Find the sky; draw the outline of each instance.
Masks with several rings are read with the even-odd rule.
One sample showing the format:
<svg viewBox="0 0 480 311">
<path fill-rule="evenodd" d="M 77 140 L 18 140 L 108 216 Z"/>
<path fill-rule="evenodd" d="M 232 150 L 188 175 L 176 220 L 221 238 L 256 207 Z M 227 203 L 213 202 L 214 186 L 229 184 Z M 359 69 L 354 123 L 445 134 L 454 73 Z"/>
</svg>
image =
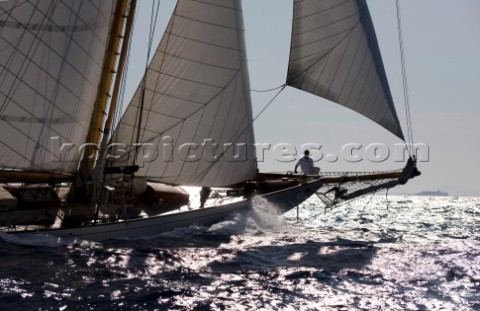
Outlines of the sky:
<svg viewBox="0 0 480 311">
<path fill-rule="evenodd" d="M 422 174 L 404 186 L 396 188 L 392 193 L 415 193 L 426 190 L 448 191 L 450 195 L 480 195 L 480 104 L 480 62 L 477 58 L 480 54 L 480 0 L 400 0 L 410 105 L 414 142 L 419 145 L 418 167 Z M 370 120 L 348 109 L 313 95 L 287 87 L 258 119 L 254 124 L 256 142 L 271 144 L 272 148 L 265 153 L 258 165 L 261 172 L 279 172 L 292 171 L 295 164 L 294 158 L 289 162 L 282 161 L 280 144 L 288 144 L 294 147 L 300 158 L 304 144 L 314 144 L 322 147 L 315 155 L 316 165 L 323 171 L 370 171 L 400 169 L 404 166 L 398 144 L 403 143 L 398 138 Z M 285 83 L 288 62 L 293 4 L 291 0 L 244 0 L 243 5 L 249 74 L 252 90 L 265 90 L 275 88 Z M 377 36 L 391 90 L 400 120 L 405 133 L 407 128 L 404 103 L 395 0 L 367 0 Z M 126 99 L 132 95 L 145 68 L 147 56 L 146 47 L 149 34 L 142 29 L 148 29 L 152 7 L 151 1 L 141 1 L 134 32 L 133 47 L 126 90 Z M 158 42 L 175 4 L 175 0 L 162 0 L 154 43 Z M 275 92 L 258 93 L 252 91 L 252 105 L 254 117 L 274 97 Z M 350 144 L 363 147 L 354 152 L 363 160 L 352 163 L 341 149 Z M 382 145 L 379 156 L 381 161 L 376 160 L 372 151 L 375 145 Z"/>
</svg>

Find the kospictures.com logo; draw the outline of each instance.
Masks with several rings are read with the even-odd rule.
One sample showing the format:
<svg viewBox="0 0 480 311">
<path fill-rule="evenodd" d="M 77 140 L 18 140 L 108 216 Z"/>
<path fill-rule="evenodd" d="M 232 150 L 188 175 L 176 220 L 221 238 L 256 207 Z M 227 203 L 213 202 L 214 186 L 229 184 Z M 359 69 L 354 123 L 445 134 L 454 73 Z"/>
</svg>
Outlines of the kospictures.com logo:
<svg viewBox="0 0 480 311">
<path fill-rule="evenodd" d="M 229 162 L 241 162 L 254 160 L 258 162 L 264 162 L 266 158 L 279 162 L 287 163 L 295 161 L 303 155 L 303 151 L 307 149 L 310 151 L 310 156 L 314 162 L 325 161 L 331 163 L 341 161 L 353 163 L 364 161 L 379 163 L 391 160 L 398 162 L 405 162 L 409 157 L 409 151 L 414 154 L 419 162 L 428 162 L 430 158 L 430 151 L 429 146 L 423 143 L 410 144 L 400 143 L 389 145 L 382 143 L 372 143 L 365 145 L 358 143 L 349 143 L 345 144 L 333 152 L 328 152 L 326 147 L 317 143 L 306 143 L 299 146 L 289 143 L 255 143 L 251 144 L 238 141 L 218 144 L 211 138 L 206 138 L 201 142 L 177 143 L 171 136 L 164 136 L 156 144 L 150 143 L 133 143 L 129 145 L 122 143 L 111 143 L 102 152 L 102 158 L 108 160 L 120 160 L 128 158 L 134 154 L 138 161 L 145 163 L 155 161 L 171 162 L 178 160 L 186 162 L 195 162 L 199 161 L 216 162 L 221 160 Z M 86 153 L 88 158 L 94 159 L 96 152 L 100 151 L 100 146 L 93 144 L 86 144 L 78 145 L 64 142 L 58 137 L 51 137 L 50 146 L 50 152 L 53 162 L 67 162 L 71 159 L 76 159 Z"/>
</svg>

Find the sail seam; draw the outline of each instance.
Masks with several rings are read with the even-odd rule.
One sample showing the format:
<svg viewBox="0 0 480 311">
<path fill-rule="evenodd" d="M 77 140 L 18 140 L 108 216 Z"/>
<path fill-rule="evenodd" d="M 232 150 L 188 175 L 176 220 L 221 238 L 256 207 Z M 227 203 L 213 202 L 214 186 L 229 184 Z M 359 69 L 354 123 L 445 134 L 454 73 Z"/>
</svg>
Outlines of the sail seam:
<svg viewBox="0 0 480 311">
<path fill-rule="evenodd" d="M 216 88 L 221 89 L 224 87 L 222 86 L 220 86 L 198 81 L 185 78 L 181 77 L 171 74 L 153 69 L 148 69 L 150 70 L 159 74 L 159 75 L 163 75 L 174 78 L 179 80 L 188 82 L 200 85 Z"/>
<path fill-rule="evenodd" d="M 22 73 L 24 65 L 26 64 L 28 60 L 32 61 L 29 56 L 21 52 L 13 46 L 13 50 L 8 59 L 1 72 L 0 71 L 0 76 L 4 74 L 5 70 L 13 76 L 14 80 L 8 91 L 8 94 L 5 94 L 6 97 L 0 108 L 0 116 L 5 111 L 8 106 L 8 101 L 10 98 L 10 94 L 14 88 L 17 89 L 20 84 L 21 79 L 20 81 L 19 77 L 25 75 L 28 68 L 23 71 L 25 72 Z M 9 67 L 13 64 L 14 58 L 17 53 L 22 54 L 26 58 L 21 65 L 19 70 L 19 74 L 11 72 Z M 36 49 L 32 48 L 35 44 L 35 43 L 39 44 L 38 40 L 33 40 L 29 47 L 29 52 Z M 2 87 L 7 78 L 7 74 L 6 73 L 1 83 Z M 25 34 L 27 30 L 26 28 L 22 33 L 21 40 L 23 41 Z M 10 43 L 1 36 L 2 41 L 6 42 L 8 46 Z M 32 19 L 34 14 L 32 13 L 30 16 L 30 22 Z M 3 33 L 4 27 L 1 28 Z M 36 34 L 32 37 L 36 38 Z M 10 13 L 9 17 L 12 15 Z"/>
<path fill-rule="evenodd" d="M 176 58 L 183 60 L 189 61 L 195 63 L 213 67 L 227 70 L 232 71 L 236 71 L 239 69 L 237 68 L 227 67 L 223 66 L 200 61 L 189 58 L 184 57 L 165 52 L 162 52 L 163 54 L 171 57 Z M 153 71 L 159 72 L 161 72 L 155 69 L 150 69 Z"/>
<path fill-rule="evenodd" d="M 21 134 L 28 138 L 28 140 L 33 142 L 36 143 L 37 146 L 41 146 L 43 149 L 48 151 L 48 148 L 43 145 L 38 141 L 29 136 L 28 133 L 25 132 L 18 127 L 17 127 L 10 122 L 8 121 L 5 122 L 10 125 L 10 127 L 16 130 Z M 60 132 L 58 132 L 53 129 L 49 127 L 49 129 L 57 135 L 65 140 L 67 140 L 67 138 L 63 136 Z"/>
<path fill-rule="evenodd" d="M 354 106 L 356 111 L 357 110 L 357 106 L 361 103 L 363 105 L 365 105 L 371 93 L 372 86 L 367 91 L 366 85 L 367 81 L 371 81 L 372 68 L 374 67 L 371 62 L 368 66 L 368 70 L 365 79 L 363 79 L 363 84 L 361 88 L 362 90 L 361 94 L 358 96 L 359 100 L 358 101 Z M 351 95 L 352 97 L 353 90 L 352 90 L 349 95 L 347 101 L 350 101 Z M 366 49 L 365 53 L 369 50 L 367 49 Z M 365 94 L 369 93 L 368 94 L 368 95 Z M 358 74 L 357 77 L 358 79 Z"/>
<path fill-rule="evenodd" d="M 7 122 L 7 123 L 19 133 L 28 139 L 26 140 L 29 141 L 34 142 L 36 147 L 40 147 L 44 150 L 49 154 L 54 157 L 55 157 L 60 160 L 60 157 L 57 156 L 53 153 L 45 146 L 39 142 L 30 137 L 27 133 L 24 132 L 18 128 Z M 36 164 L 25 156 L 21 156 L 25 159 L 31 164 L 35 165 L 39 167 L 41 167 Z M 12 150 L 14 150 L 9 146 L 7 147 Z M 14 151 L 17 153 L 18 153 L 18 151 Z"/>
<path fill-rule="evenodd" d="M 180 120 L 184 120 L 184 117 L 177 116 L 171 115 L 157 111 L 156 111 L 152 109 L 154 108 L 150 107 L 143 110 L 150 112 L 148 113 L 152 113 L 163 116 Z M 135 105 L 132 106 L 138 108 L 140 107 L 136 105 Z"/>
<path fill-rule="evenodd" d="M 182 122 L 184 122 L 191 117 L 197 113 L 202 109 L 203 109 L 212 102 L 225 91 L 225 90 L 232 82 L 236 76 L 236 74 L 228 83 L 226 86 L 217 93 L 209 100 L 205 103 L 204 102 L 203 106 L 196 109 L 186 116 L 183 120 L 176 123 L 171 126 L 164 131 L 160 133 L 159 133 L 148 140 L 144 141 L 146 142 L 150 142 L 157 138 L 162 136 L 165 132 L 176 126 Z"/>
<path fill-rule="evenodd" d="M 307 15 L 304 15 L 300 17 L 294 18 L 294 21 L 300 20 L 301 19 L 306 18 L 317 15 L 323 13 L 332 9 L 340 6 L 352 0 L 346 0 L 342 2 L 330 7 L 324 9 Z M 296 1 L 296 3 L 303 2 L 301 1 Z M 317 1 L 319 0 L 315 0 L 313 1 Z"/>
<path fill-rule="evenodd" d="M 246 51 L 238 48 L 236 47 L 234 48 L 213 43 L 200 40 L 191 38 L 184 36 L 176 34 L 170 31 L 165 32 L 175 37 L 187 40 L 194 42 L 196 42 L 210 46 L 217 47 L 221 48 L 235 51 L 239 51 L 243 53 L 247 52 Z"/>
<path fill-rule="evenodd" d="M 346 103 L 350 103 L 350 99 L 357 83 L 359 76 L 362 71 L 362 68 L 365 62 L 366 57 L 369 50 L 368 44 L 365 44 L 365 48 L 364 48 L 362 60 L 357 69 L 354 73 L 355 77 L 349 91 L 347 89 L 348 95 L 345 101 Z M 353 68 L 357 63 L 356 61 L 359 54 L 359 50 L 363 41 L 361 39 L 357 41 L 356 46 L 354 50 L 355 51 L 348 68 L 348 71 L 344 78 L 344 80 L 340 89 L 339 96 L 341 96 L 344 92 L 345 86 L 347 82 L 348 76 L 352 76 L 351 75 Z M 358 99 L 360 98 L 363 92 L 363 88 L 358 95 Z M 357 101 L 352 107 L 355 107 L 361 102 L 357 100 Z M 366 37 L 363 31 L 362 32 L 362 37 Z M 350 40 L 349 43 L 350 45 Z"/>
<path fill-rule="evenodd" d="M 320 29 L 328 27 L 346 20 L 352 17 L 358 15 L 356 14 L 361 15 L 361 11 L 362 13 L 366 8 L 366 6 L 361 9 L 351 14 L 333 22 L 323 25 L 304 31 L 292 34 L 294 36 L 304 35 L 311 32 L 317 31 Z M 302 17 L 298 19 L 303 19 L 303 17 Z"/>
<path fill-rule="evenodd" d="M 357 23 L 354 27 L 350 28 L 348 32 L 341 38 L 339 40 L 335 45 L 328 49 L 320 51 L 323 52 L 327 51 L 327 52 L 306 68 L 295 77 L 291 79 L 289 79 L 290 82 L 294 81 L 303 75 L 305 75 L 315 66 L 321 61 L 325 59 L 327 56 L 327 59 L 324 68 L 319 76 L 319 80 L 322 75 L 323 75 L 323 71 L 325 68 L 332 51 L 336 49 L 339 45 L 343 43 L 346 38 L 351 36 L 351 33 L 354 28 L 359 24 Z M 301 60 L 307 57 L 309 56 L 306 56 L 305 57 L 295 58 L 291 58 L 291 61 L 296 61 Z M 308 55 L 311 56 L 315 55 L 314 54 L 310 55 Z M 302 83 L 299 84 L 303 84 L 303 81 Z M 317 83 L 318 85 L 318 80 Z"/>
<path fill-rule="evenodd" d="M 334 49 L 335 49 L 341 45 L 339 44 L 344 43 L 346 44 L 341 55 L 340 59 L 343 60 L 345 56 L 346 50 L 346 46 L 347 48 L 349 44 L 352 37 L 352 31 L 351 31 L 343 37 L 335 46 Z M 328 87 L 326 89 L 331 90 L 332 85 L 335 80 L 335 78 L 337 75 L 340 68 L 338 65 L 332 78 L 330 79 L 330 83 Z M 317 89 L 317 88 L 320 84 L 320 81 L 323 75 L 323 69 L 322 72 L 319 76 L 314 86 L 313 92 L 315 93 Z M 340 95 L 341 94 L 337 94 L 337 100 Z M 348 38 L 349 39 L 345 42 L 343 41 Z M 312 65 L 308 70 L 313 67 Z M 327 62 L 328 64 L 328 59 Z"/>
<path fill-rule="evenodd" d="M 344 30 L 341 31 L 318 39 L 307 43 L 295 45 L 292 44 L 291 47 L 294 49 L 296 49 L 320 43 L 320 42 L 337 36 L 344 35 L 344 33 L 347 33 L 352 31 L 358 24 L 358 23 L 353 26 Z"/>
<path fill-rule="evenodd" d="M 235 7 L 230 7 L 221 5 L 208 2 L 204 1 L 196 0 L 191 0 L 191 1 L 200 3 L 216 7 L 219 7 L 228 9 L 242 12 L 242 10 L 238 9 Z"/>
<path fill-rule="evenodd" d="M 302 55 L 301 57 L 293 58 L 291 58 L 290 62 L 297 62 L 303 60 L 307 58 L 313 58 L 313 56 L 319 55 L 321 56 L 317 56 L 318 58 L 318 59 L 314 64 L 319 60 L 323 59 L 325 56 L 331 53 L 331 51 L 335 49 L 335 47 L 331 47 L 333 48 L 330 48 L 322 50 L 309 54 Z M 299 46 L 300 48 L 304 46 Z M 324 54 L 322 55 L 319 54 Z"/>
<path fill-rule="evenodd" d="M 192 176 L 189 181 L 192 183 L 201 178 L 203 180 L 213 167 L 213 166 L 218 165 L 223 155 L 221 154 L 217 159 L 219 161 L 210 163 L 205 170 L 200 172 L 197 176 Z M 232 130 L 233 134 L 229 139 L 222 139 L 229 120 L 226 117 L 223 122 L 223 127 L 220 133 L 222 133 L 220 137 L 220 141 L 229 141 L 232 143 L 239 137 L 232 138 L 232 136 L 235 136 L 235 130 Z M 227 115 L 229 115 L 232 108 L 232 104 L 235 98 L 236 93 L 238 88 L 237 85 L 239 83 L 234 83 L 233 95 L 231 97 L 230 102 L 228 106 L 228 111 Z M 221 170 L 219 169 L 216 173 L 215 178 L 212 180 L 217 180 Z M 226 175 L 221 183 L 223 185 L 226 177 Z M 237 105 L 237 109 L 240 109 L 240 105 Z M 224 94 L 222 94 L 222 102 Z M 220 101 L 219 107 L 222 105 Z M 239 118 L 236 118 L 237 123 Z M 223 166 L 223 161 L 221 161 L 221 162 Z M 196 171 L 196 173 L 198 169 L 198 165 Z M 232 128 L 236 128 L 235 126 Z"/>
<path fill-rule="evenodd" d="M 10 146 L 6 144 L 2 141 L 0 141 L 0 143 L 10 150 L 14 152 L 16 154 L 21 158 L 23 158 L 26 162 L 30 164 L 30 166 L 32 165 L 35 167 L 39 167 L 37 168 L 42 169 L 38 164 L 34 163 L 32 163 L 26 156 L 14 149 Z M 6 168 L 11 169 L 12 167 L 5 167 L 2 163 L 2 168 Z M 17 167 L 13 167 L 15 168 L 22 168 L 22 166 L 18 165 Z"/>
<path fill-rule="evenodd" d="M 153 93 L 154 94 L 156 94 L 172 98 L 177 99 L 182 101 L 199 105 L 205 105 L 206 103 L 198 101 L 196 101 L 192 99 L 187 99 L 172 95 L 173 94 L 169 94 L 162 92 L 158 92 L 160 91 L 149 88 L 145 87 L 145 91 L 146 90 Z M 135 107 L 138 107 L 136 104 Z"/>
<path fill-rule="evenodd" d="M 174 16 L 179 17 L 188 20 L 200 23 L 202 24 L 214 26 L 220 28 L 234 30 L 238 32 L 239 31 L 244 31 L 244 29 L 237 29 L 239 28 L 224 25 L 213 23 L 200 20 L 189 17 L 177 14 Z"/>
<path fill-rule="evenodd" d="M 67 37 L 73 42 L 75 42 L 77 47 L 82 50 L 85 54 L 89 55 L 88 51 L 84 49 L 83 45 L 75 40 L 73 36 L 69 35 L 66 31 L 62 31 L 65 35 Z M 45 42 L 34 32 L 31 29 L 27 28 L 23 28 L 34 37 L 35 37 L 46 46 L 50 46 Z M 58 25 L 50 18 L 50 17 L 40 10 L 37 10 L 37 12 L 40 12 L 43 16 L 45 18 L 50 22 L 58 27 L 62 27 Z M 96 36 L 99 41 L 103 42 L 105 41 L 100 38 L 99 38 L 95 31 L 91 30 L 91 33 L 95 36 Z M 20 21 L 13 17 L 11 17 L 12 19 L 18 23 L 22 23 Z M 72 13 L 78 17 L 78 15 L 72 11 L 71 10 L 68 6 L 66 6 Z M 95 59 L 94 61 L 97 65 L 102 66 Z M 52 52 L 56 53 L 55 49 L 51 49 Z"/>
<path fill-rule="evenodd" d="M 34 23 L 25 23 L 17 21 L 15 23 L 14 21 L 0 20 L 0 26 L 8 28 L 25 29 L 45 31 L 50 32 L 67 32 L 65 31 L 79 32 L 92 31 L 91 23 L 96 25 L 96 23 L 91 22 L 95 19 L 91 19 L 90 21 L 84 24 L 76 25 L 53 25 Z"/>
<path fill-rule="evenodd" d="M 80 120 L 75 120 L 75 118 L 68 113 L 66 112 L 59 106 L 52 102 L 46 97 L 43 94 L 35 92 L 35 90 L 32 86 L 22 81 L 23 82 L 18 82 L 17 85 L 16 90 L 20 84 L 22 84 L 26 86 L 33 91 L 34 91 L 36 95 L 41 97 L 42 98 L 47 102 L 56 108 L 57 110 L 74 119 L 76 124 L 78 124 L 80 127 L 85 128 L 84 124 L 79 121 Z M 40 120 L 41 119 L 37 117 L 32 113 L 33 112 L 26 109 L 19 103 L 15 100 L 10 96 L 6 94 L 2 91 L 0 91 L 1 94 L 5 96 L 9 103 L 13 103 L 20 108 L 25 112 L 38 120 Z M 88 103 L 83 102 L 79 97 L 74 94 L 70 94 L 72 95 L 82 103 L 85 105 Z M 6 109 L 7 108 L 2 106 L 1 111 L 0 109 L 0 114 L 2 117 L 4 113 Z"/>
<path fill-rule="evenodd" d="M 101 3 L 103 2 L 89 0 L 88 1 L 92 7 L 94 7 L 99 14 L 105 21 L 109 21 L 110 20 L 110 16 L 104 14 L 101 10 L 101 6 L 97 6 L 96 3 Z M 108 26 L 109 22 L 107 22 L 106 26 Z"/>
<path fill-rule="evenodd" d="M 71 7 L 67 5 L 62 1 L 60 2 L 79 20 L 90 29 L 90 31 L 99 41 L 104 42 L 98 35 L 95 30 L 91 28 L 89 23 L 82 19 L 80 15 L 75 12 Z M 62 30 L 65 34 L 67 36 L 74 42 L 83 50 L 83 46 L 74 40 L 72 36 L 70 36 L 68 32 L 65 30 L 69 30 L 67 29 Z M 50 17 L 40 10 L 37 10 L 47 17 L 49 21 L 57 27 L 61 28 L 63 27 L 59 25 L 53 21 Z M 110 20 L 108 19 L 104 20 L 105 24 L 101 24 L 101 25 L 105 27 L 109 25 L 108 21 Z M 101 14 L 99 15 L 104 15 L 99 11 L 97 12 Z M 85 49 L 84 52 L 88 52 Z"/>
<path fill-rule="evenodd" d="M 363 79 L 363 82 L 361 86 L 361 91 L 357 97 L 358 100 L 354 103 L 353 107 L 357 108 L 358 105 L 361 104 L 363 105 L 364 103 L 361 99 L 363 98 L 365 91 L 365 85 L 367 81 L 371 71 L 372 66 L 372 62 L 370 62 L 366 61 L 369 49 L 367 44 L 364 50 L 361 65 L 360 65 L 358 70 L 357 70 L 355 79 L 353 85 L 348 94 L 347 100 L 345 101 L 350 102 L 352 95 L 359 78 L 361 72 L 366 72 L 361 70 L 364 66 L 367 66 L 366 77 L 368 78 Z M 342 92 L 345 85 L 345 83 L 342 87 Z"/>
<path fill-rule="evenodd" d="M 33 60 L 33 56 L 31 57 L 27 54 L 22 51 L 15 49 L 15 53 L 18 53 L 25 57 L 41 71 L 54 80 L 60 84 L 73 95 L 75 96 L 74 91 L 69 88 L 69 85 L 64 84 L 48 71 L 42 68 L 40 64 Z M 86 81 L 93 87 L 97 86 L 86 77 L 71 63 L 66 60 L 64 61 Z M 33 42 L 41 43 L 45 46 L 49 46 L 42 40 L 36 40 Z M 14 48 L 16 48 L 9 42 L 0 37 L 1 40 Z M 18 76 L 10 70 L 5 66 L 2 66 L 3 68 L 8 70 L 8 72 L 15 76 Z M 60 58 L 62 58 L 61 55 L 54 50 L 50 50 Z M 88 54 L 87 54 L 91 60 L 95 59 Z M 34 87 L 31 89 L 35 91 Z M 94 63 L 98 64 L 95 60 Z M 24 84 L 26 84 L 23 80 Z M 2 72 L 3 74 L 3 69 Z"/>
<path fill-rule="evenodd" d="M 203 115 L 204 115 L 206 110 L 206 106 L 204 106 L 203 109 L 199 109 L 198 111 L 201 111 L 201 114 L 199 118 L 198 117 L 198 122 L 195 131 L 193 131 L 193 136 L 191 141 L 195 141 L 195 138 L 197 134 L 201 124 L 203 120 Z M 183 161 L 182 164 L 181 168 L 180 166 L 180 171 L 183 171 L 184 168 L 187 162 L 188 161 Z M 188 155 L 189 154 L 192 147 L 193 146 L 189 146 L 188 150 L 186 154 Z M 174 180 L 174 183 L 176 183 L 178 179 L 178 176 L 177 179 Z M 223 96 L 224 92 L 224 90 L 222 93 Z M 165 165 L 168 166 L 168 165 L 169 164 Z"/>
</svg>

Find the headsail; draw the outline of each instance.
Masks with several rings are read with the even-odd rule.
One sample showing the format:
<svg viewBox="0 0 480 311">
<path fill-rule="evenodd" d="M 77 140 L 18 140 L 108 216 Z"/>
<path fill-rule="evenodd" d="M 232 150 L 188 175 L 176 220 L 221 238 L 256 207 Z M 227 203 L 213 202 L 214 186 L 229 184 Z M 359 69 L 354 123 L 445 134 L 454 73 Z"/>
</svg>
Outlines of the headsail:
<svg viewBox="0 0 480 311">
<path fill-rule="evenodd" d="M 333 0 L 329 1 L 307 0 L 295 0 L 291 50 L 287 80 L 287 84 L 311 93 L 318 95 L 356 111 L 381 125 L 400 138 L 404 138 L 394 106 L 369 11 L 365 0 Z"/>
<path fill-rule="evenodd" d="M 30 171 L 50 171 L 68 173 L 76 171 L 80 154 L 78 147 L 84 143 L 88 128 L 88 121 L 91 116 L 97 91 L 111 18 L 115 1 L 94 1 L 54 0 L 52 1 L 0 1 L 0 168 L 16 169 Z"/>
<path fill-rule="evenodd" d="M 164 35 L 143 79 L 113 136 L 112 142 L 126 146 L 130 156 L 129 165 L 134 160 L 140 169 L 137 175 L 150 179 L 171 184 L 213 186 L 231 185 L 251 178 L 256 172 L 250 91 L 246 58 L 241 0 L 209 0 L 205 1 L 179 0 Z M 143 145 L 139 150 L 133 147 L 134 143 Z"/>
</svg>

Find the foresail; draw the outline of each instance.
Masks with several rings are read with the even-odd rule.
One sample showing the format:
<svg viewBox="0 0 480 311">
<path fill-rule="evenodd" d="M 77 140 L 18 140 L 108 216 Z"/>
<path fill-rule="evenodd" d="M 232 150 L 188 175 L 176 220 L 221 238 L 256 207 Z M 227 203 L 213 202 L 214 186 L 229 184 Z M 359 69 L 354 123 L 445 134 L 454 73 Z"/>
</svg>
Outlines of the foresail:
<svg viewBox="0 0 480 311">
<path fill-rule="evenodd" d="M 113 135 L 112 142 L 126 151 L 123 155 L 131 158 L 127 161 L 123 158 L 116 161 L 115 166 L 126 162 L 140 166 L 138 176 L 170 184 L 210 186 L 222 186 L 231 185 L 252 178 L 256 172 L 250 91 L 247 68 L 241 0 L 179 0 L 166 31 L 139 87 Z"/>
<path fill-rule="evenodd" d="M 105 52 L 111 17 L 113 12 L 115 0 L 99 1 L 54 0 L 50 1 L 0 1 L 0 169 L 14 169 L 30 171 L 46 171 L 70 173 L 76 170 L 81 153 L 79 148 L 85 141 L 98 87 L 103 58 Z"/>
<path fill-rule="evenodd" d="M 403 139 L 403 135 L 395 109 L 380 53 L 373 25 L 367 5 L 366 0 L 332 0 L 328 1 L 308 0 L 295 0 L 293 26 L 287 84 L 300 89 L 325 98 L 356 111 L 381 125 L 399 137 Z"/>
</svg>

